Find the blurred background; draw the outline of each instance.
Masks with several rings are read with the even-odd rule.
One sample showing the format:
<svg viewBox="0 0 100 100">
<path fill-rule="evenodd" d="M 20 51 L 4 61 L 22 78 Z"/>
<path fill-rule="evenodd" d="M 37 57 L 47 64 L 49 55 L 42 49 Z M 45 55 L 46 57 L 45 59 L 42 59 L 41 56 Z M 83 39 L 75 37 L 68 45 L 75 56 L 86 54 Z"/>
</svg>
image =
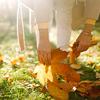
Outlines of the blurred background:
<svg viewBox="0 0 100 100">
<path fill-rule="evenodd" d="M 0 25 L 1 23 L 8 22 L 11 26 L 16 24 L 16 17 L 17 17 L 17 7 L 18 7 L 18 0 L 0 0 Z M 25 21 L 27 21 L 27 18 L 28 18 L 28 14 L 27 14 L 28 12 L 27 12 L 28 11 L 28 9 L 25 9 L 25 7 L 22 8 L 26 10 L 23 10 L 23 14 L 25 15 L 23 17 L 26 18 L 26 20 Z M 27 13 L 26 12 L 27 12 Z"/>
</svg>

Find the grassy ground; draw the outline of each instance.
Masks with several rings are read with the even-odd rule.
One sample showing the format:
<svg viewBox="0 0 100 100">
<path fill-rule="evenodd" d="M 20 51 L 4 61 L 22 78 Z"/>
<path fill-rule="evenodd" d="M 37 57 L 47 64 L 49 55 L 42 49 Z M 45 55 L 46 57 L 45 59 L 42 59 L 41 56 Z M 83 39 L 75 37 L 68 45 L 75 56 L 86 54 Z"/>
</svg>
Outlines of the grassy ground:
<svg viewBox="0 0 100 100">
<path fill-rule="evenodd" d="M 7 27 L 10 25 L 3 27 L 2 27 L 0 31 L 0 53 L 3 53 L 1 54 L 0 55 L 0 100 L 55 100 L 55 99 L 51 97 L 49 92 L 43 93 L 39 91 L 41 91 L 43 87 L 30 73 L 30 71 L 34 71 L 35 65 L 37 65 L 39 61 L 38 60 L 36 50 L 36 41 L 35 34 L 30 34 L 26 26 L 25 28 L 25 32 L 26 48 L 27 49 L 22 52 L 20 52 L 18 45 L 16 31 L 15 27 Z M 79 61 L 82 65 L 81 69 L 78 69 L 86 74 L 82 75 L 81 76 L 81 80 L 93 80 L 93 81 L 97 80 L 96 75 L 97 72 L 100 72 L 100 51 L 99 44 L 96 46 L 92 47 L 87 51 L 81 54 L 81 55 L 78 59 Z M 69 93 L 70 95 L 69 100 L 95 100 L 91 98 L 81 97 L 79 94 L 79 92 L 75 92 L 73 93 Z M 53 26 L 52 32 L 50 32 L 55 34 L 50 34 L 53 49 L 57 48 L 56 47 L 55 42 L 56 44 L 55 26 Z M 71 42 L 72 43 L 73 43 L 81 31 L 81 29 L 78 30 L 72 33 Z M 94 36 L 100 39 L 99 28 L 95 27 L 93 32 Z M 12 65 L 11 61 L 14 61 L 12 60 L 17 60 L 17 62 L 16 67 L 14 64 Z M 18 62 L 20 58 L 21 57 L 23 58 L 22 62 Z M 87 62 L 91 61 L 93 63 L 92 65 Z M 96 100 L 99 100 L 100 100 L 100 98 L 99 96 Z M 16 68 L 18 67 L 26 67 L 24 68 Z M 87 52 L 90 55 L 86 55 Z M 29 67 L 27 69 L 27 66 L 31 66 Z M 3 57 L 3 61 L 2 59 Z M 31 67 L 32 65 L 33 67 Z M 98 24 L 97 25 L 98 27 Z M 99 67 L 96 67 L 97 66 Z"/>
</svg>

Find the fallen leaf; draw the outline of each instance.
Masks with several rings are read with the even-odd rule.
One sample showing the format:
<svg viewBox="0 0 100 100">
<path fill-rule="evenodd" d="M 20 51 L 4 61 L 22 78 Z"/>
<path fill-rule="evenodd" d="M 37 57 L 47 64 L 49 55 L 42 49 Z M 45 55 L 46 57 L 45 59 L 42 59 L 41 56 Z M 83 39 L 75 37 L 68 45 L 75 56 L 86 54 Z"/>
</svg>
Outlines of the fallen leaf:
<svg viewBox="0 0 100 100">
<path fill-rule="evenodd" d="M 10 76 L 8 79 L 9 82 L 12 82 L 12 78 Z"/>
<path fill-rule="evenodd" d="M 90 56 L 90 53 L 85 53 L 86 56 Z"/>
<path fill-rule="evenodd" d="M 92 61 L 88 61 L 89 66 L 90 65 L 93 65 L 93 62 Z"/>
<path fill-rule="evenodd" d="M 18 60 L 15 60 L 11 61 L 12 65 L 15 65 L 21 61 Z"/>
<path fill-rule="evenodd" d="M 44 93 L 44 95 L 47 91 L 48 93 L 48 89 L 45 87 L 44 86 L 40 92 Z"/>
<path fill-rule="evenodd" d="M 72 89 L 72 88 L 69 83 L 59 83 L 59 88 L 68 92 L 69 93 Z"/>
<path fill-rule="evenodd" d="M 84 74 L 82 71 L 76 71 L 77 74 L 85 75 Z"/>
<path fill-rule="evenodd" d="M 55 75 L 55 74 L 60 76 L 64 78 L 66 78 L 66 80 L 70 81 L 74 81 L 79 82 L 80 80 L 80 75 L 76 73 L 76 71 L 71 68 L 69 64 L 58 63 L 60 62 L 58 61 L 60 61 L 67 58 L 67 55 L 68 53 L 64 51 L 62 51 L 59 49 L 54 49 L 56 50 L 52 50 L 51 55 L 51 65 L 49 66 L 45 66 L 42 64 L 41 63 L 36 67 L 34 72 L 36 73 L 37 71 L 37 78 L 40 82 L 40 83 L 44 85 L 46 81 L 47 85 L 48 84 L 47 86 L 49 86 L 49 91 L 54 98 L 55 96 L 55 99 L 60 100 L 67 100 L 68 98 L 68 94 L 66 98 L 66 95 L 64 95 L 70 91 L 70 85 L 66 83 L 58 83 L 58 81 Z M 57 97 L 57 94 L 60 94 L 61 96 L 58 95 Z M 49 80 L 49 84 L 47 83 Z"/>
<path fill-rule="evenodd" d="M 93 37 L 94 42 L 95 41 L 98 41 L 100 39 L 96 37 Z"/>
<path fill-rule="evenodd" d="M 80 69 L 81 67 L 81 65 L 77 63 L 78 64 L 71 64 L 70 67 L 74 69 Z"/>
<path fill-rule="evenodd" d="M 25 58 L 24 56 L 20 56 L 19 59 L 21 62 L 24 62 Z"/>
<path fill-rule="evenodd" d="M 81 92 L 79 94 L 82 96 L 90 97 L 96 99 L 99 95 L 100 97 L 100 88 L 99 88 L 96 86 L 100 85 L 100 81 L 93 81 L 95 82 L 91 81 L 83 81 L 79 83 L 78 82 L 77 89 L 77 90 Z"/>
<path fill-rule="evenodd" d="M 91 87 L 93 88 L 88 90 L 87 91 L 89 95 L 89 97 L 91 97 L 95 99 L 99 96 L 100 96 L 100 88 L 95 87 Z"/>
<path fill-rule="evenodd" d="M 52 96 L 53 97 L 57 100 L 68 100 L 69 96 L 67 91 L 66 93 L 66 91 L 61 89 L 52 82 L 50 82 L 49 79 L 47 83 L 48 89 L 49 91 Z"/>
<path fill-rule="evenodd" d="M 97 72 L 96 74 L 96 78 L 100 78 L 100 73 Z"/>
<path fill-rule="evenodd" d="M 2 55 L 1 51 L 0 53 L 0 57 Z"/>
<path fill-rule="evenodd" d="M 77 85 L 78 83 L 73 81 L 69 81 L 69 85 L 72 87 Z"/>
<path fill-rule="evenodd" d="M 30 74 L 35 78 L 38 77 L 31 71 L 30 70 Z"/>
<path fill-rule="evenodd" d="M 3 57 L 0 57 L 0 62 L 3 62 Z"/>
</svg>

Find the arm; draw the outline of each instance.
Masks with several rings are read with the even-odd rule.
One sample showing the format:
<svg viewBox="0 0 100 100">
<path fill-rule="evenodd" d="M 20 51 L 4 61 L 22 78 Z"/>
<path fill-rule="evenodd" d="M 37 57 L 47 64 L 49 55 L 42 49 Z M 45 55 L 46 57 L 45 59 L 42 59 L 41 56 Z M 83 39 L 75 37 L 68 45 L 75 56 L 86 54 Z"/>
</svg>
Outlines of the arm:
<svg viewBox="0 0 100 100">
<path fill-rule="evenodd" d="M 51 45 L 49 39 L 48 27 L 49 29 L 48 25 L 49 26 L 48 24 L 50 23 L 48 23 L 50 20 L 52 13 L 52 7 L 53 9 L 52 4 L 52 0 L 34 0 L 34 8 L 36 19 L 37 24 L 39 32 L 37 39 L 38 37 L 38 42 L 37 49 L 38 57 L 39 61 L 43 63 L 43 64 L 50 65 L 51 63 Z"/>
<path fill-rule="evenodd" d="M 82 32 L 77 39 L 75 43 L 76 44 L 78 45 L 77 50 L 76 48 L 75 52 L 82 52 L 87 50 L 91 44 L 91 38 L 92 40 L 91 35 L 91 33 L 97 19 L 98 19 L 100 11 L 100 0 L 95 0 L 97 1 L 93 0 L 87 0 L 86 5 L 86 17 L 85 26 Z M 86 34 L 87 32 L 88 34 L 89 35 Z"/>
<path fill-rule="evenodd" d="M 49 36 L 48 29 L 39 29 L 39 38 L 38 36 L 39 40 L 38 43 L 39 41 L 37 48 L 38 57 L 39 61 L 43 63 L 45 65 L 50 65 L 51 63 L 51 48 L 52 50 L 51 45 L 49 40 Z"/>
</svg>

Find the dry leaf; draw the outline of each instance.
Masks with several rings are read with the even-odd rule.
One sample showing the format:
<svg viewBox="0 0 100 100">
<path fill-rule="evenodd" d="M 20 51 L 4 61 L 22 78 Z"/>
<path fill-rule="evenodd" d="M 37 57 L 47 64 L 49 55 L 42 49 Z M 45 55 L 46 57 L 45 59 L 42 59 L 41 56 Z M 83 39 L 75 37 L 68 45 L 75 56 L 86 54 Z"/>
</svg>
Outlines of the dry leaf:
<svg viewBox="0 0 100 100">
<path fill-rule="evenodd" d="M 49 90 L 45 87 L 44 86 L 40 92 L 44 93 L 44 94 Z"/>
<path fill-rule="evenodd" d="M 46 82 L 48 85 L 49 87 L 49 91 L 54 98 L 55 96 L 55 99 L 60 100 L 66 100 L 68 99 L 68 95 L 67 98 L 65 94 L 69 92 L 71 89 L 70 90 L 70 85 L 69 85 L 66 83 L 58 83 L 58 81 L 56 77 L 55 78 L 55 74 L 59 75 L 65 78 L 66 78 L 66 80 L 70 81 L 74 81 L 79 82 L 80 80 L 80 75 L 75 72 L 76 71 L 72 69 L 69 64 L 65 64 L 61 63 L 58 62 L 64 59 L 68 57 L 67 56 L 68 53 L 64 51 L 62 51 L 59 49 L 54 49 L 56 50 L 52 50 L 51 57 L 51 66 L 45 66 L 42 64 L 41 63 L 39 64 L 38 65 L 35 70 L 34 72 L 36 73 L 37 71 L 37 78 L 40 82 L 40 83 L 44 85 L 45 83 Z M 48 84 L 47 81 L 48 81 L 48 79 L 50 84 Z M 61 87 L 62 89 L 62 90 L 60 89 Z M 66 97 L 67 99 L 64 98 Z M 61 95 L 58 95 L 59 94 Z"/>
<path fill-rule="evenodd" d="M 24 62 L 25 58 L 24 56 L 20 56 L 19 59 L 21 62 Z"/>
<path fill-rule="evenodd" d="M 49 91 L 52 96 L 57 100 L 68 100 L 69 96 L 67 91 L 66 93 L 66 91 L 61 89 L 58 87 L 52 82 L 50 82 L 49 79 L 47 83 L 48 89 Z"/>
<path fill-rule="evenodd" d="M 68 92 L 69 93 L 72 89 L 72 88 L 69 83 L 59 83 L 59 88 Z"/>
<path fill-rule="evenodd" d="M 38 77 L 31 71 L 30 70 L 30 74 L 35 78 Z"/>
<path fill-rule="evenodd" d="M 74 69 L 80 69 L 81 67 L 81 65 L 77 63 L 78 64 L 71 64 L 70 67 Z"/>
<path fill-rule="evenodd" d="M 100 88 L 97 88 L 98 85 L 100 85 L 100 81 L 94 81 L 96 82 L 90 81 L 83 81 L 79 83 L 78 82 L 77 89 L 79 92 L 80 90 L 80 95 L 83 96 L 95 98 L 96 99 L 99 95 L 100 97 Z M 91 83 L 91 84 L 90 85 L 90 83 Z"/>
<path fill-rule="evenodd" d="M 79 83 L 71 81 L 70 81 L 69 84 L 71 87 L 75 86 Z"/>
<path fill-rule="evenodd" d="M 0 53 L 0 57 L 2 55 L 1 51 Z"/>
<path fill-rule="evenodd" d="M 93 62 L 92 61 L 88 61 L 89 66 L 90 65 L 93 65 Z"/>
<path fill-rule="evenodd" d="M 89 53 L 85 53 L 86 56 L 90 56 L 90 54 Z"/>
<path fill-rule="evenodd" d="M 94 42 L 95 41 L 98 41 L 100 39 L 96 37 L 93 37 Z"/>
<path fill-rule="evenodd" d="M 12 82 L 12 78 L 10 76 L 8 79 L 9 82 Z"/>
<path fill-rule="evenodd" d="M 3 62 L 3 57 L 0 57 L 0 62 Z"/>
<path fill-rule="evenodd" d="M 97 72 L 96 74 L 96 78 L 100 78 L 100 73 Z"/>
<path fill-rule="evenodd" d="M 11 61 L 12 65 L 15 65 L 21 61 L 19 60 L 15 60 Z"/>
<path fill-rule="evenodd" d="M 77 74 L 85 75 L 84 74 L 82 71 L 76 71 Z"/>
</svg>

